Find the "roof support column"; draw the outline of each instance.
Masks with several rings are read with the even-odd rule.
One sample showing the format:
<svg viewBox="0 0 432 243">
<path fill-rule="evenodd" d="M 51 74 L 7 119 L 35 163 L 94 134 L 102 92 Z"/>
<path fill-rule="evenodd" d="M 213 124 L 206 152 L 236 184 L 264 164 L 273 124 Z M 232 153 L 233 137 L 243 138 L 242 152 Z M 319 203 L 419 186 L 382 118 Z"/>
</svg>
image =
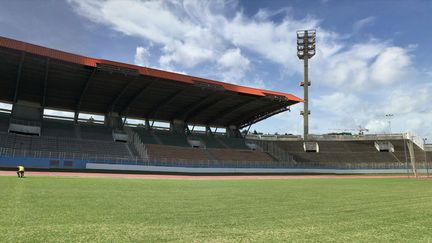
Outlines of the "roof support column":
<svg viewBox="0 0 432 243">
<path fill-rule="evenodd" d="M 79 111 L 75 111 L 74 116 L 74 123 L 77 124 L 78 122 Z"/>
<path fill-rule="evenodd" d="M 145 121 L 145 126 L 146 130 L 150 130 L 152 126 L 151 126 L 148 118 L 146 118 Z"/>
<path fill-rule="evenodd" d="M 135 76 L 133 79 L 126 84 L 122 90 L 118 93 L 114 99 L 110 104 L 108 107 L 107 111 L 109 111 L 113 112 L 116 105 L 118 101 L 126 92 L 130 86 L 134 83 L 137 78 Z"/>
<path fill-rule="evenodd" d="M 129 109 L 133 103 L 137 101 L 141 96 L 145 94 L 146 90 L 147 92 L 152 83 L 148 83 L 136 94 L 132 97 L 125 106 L 121 109 L 120 114 L 123 115 L 127 115 L 129 110 Z"/>
<path fill-rule="evenodd" d="M 110 112 L 106 114 L 105 115 L 105 126 L 108 126 L 114 129 L 116 129 L 121 128 L 122 124 L 122 120 L 120 114 L 116 112 Z"/>
<path fill-rule="evenodd" d="M 21 57 L 17 72 L 17 76 L 15 86 L 15 90 L 13 98 L 13 103 L 16 103 L 18 98 L 18 92 L 21 78 L 22 70 L 23 65 L 25 57 L 25 52 L 22 52 L 21 55 Z"/>
<path fill-rule="evenodd" d="M 243 135 L 245 136 L 249 134 L 250 129 L 252 125 L 253 124 L 250 124 L 247 129 L 245 134 Z"/>
<path fill-rule="evenodd" d="M 210 126 L 207 125 L 205 128 L 206 128 L 206 136 L 213 136 L 213 132 L 211 130 Z"/>
<path fill-rule="evenodd" d="M 170 129 L 171 131 L 176 133 L 185 134 L 187 125 L 186 124 L 184 121 L 180 120 L 172 120 L 170 126 L 171 124 Z"/>
<path fill-rule="evenodd" d="M 125 125 L 127 118 L 127 116 L 124 116 L 122 122 L 121 127 L 122 129 Z"/>
<path fill-rule="evenodd" d="M 89 86 L 97 71 L 97 68 L 94 68 L 87 79 L 85 84 L 84 85 L 79 98 L 76 105 L 76 113 L 80 111 L 81 106 L 83 98 L 84 97 L 87 90 Z"/>
<path fill-rule="evenodd" d="M 45 71 L 44 82 L 43 90 L 42 95 L 41 107 L 42 109 L 41 116 L 41 120 L 43 119 L 43 115 L 45 107 L 46 100 L 46 96 L 48 83 L 48 78 L 49 70 L 50 58 L 47 58 L 46 61 Z"/>
<path fill-rule="evenodd" d="M 240 132 L 237 126 L 233 125 L 229 125 L 231 126 L 226 127 L 226 133 L 228 137 L 234 138 L 238 138 L 242 137 Z"/>
<path fill-rule="evenodd" d="M 185 128 L 186 130 L 186 134 L 189 134 L 187 135 L 191 134 L 194 129 L 195 125 L 193 125 L 192 130 L 190 130 L 188 125 L 186 124 Z"/>
</svg>

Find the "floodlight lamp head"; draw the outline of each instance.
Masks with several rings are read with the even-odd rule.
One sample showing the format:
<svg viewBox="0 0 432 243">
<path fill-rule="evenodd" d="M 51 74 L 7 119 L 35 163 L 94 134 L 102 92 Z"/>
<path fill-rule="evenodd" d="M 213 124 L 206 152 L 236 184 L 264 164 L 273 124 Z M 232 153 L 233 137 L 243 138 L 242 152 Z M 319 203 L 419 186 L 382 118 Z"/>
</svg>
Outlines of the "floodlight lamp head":
<svg viewBox="0 0 432 243">
<path fill-rule="evenodd" d="M 299 59 L 304 59 L 306 55 L 306 58 L 310 58 L 314 56 L 315 55 L 316 41 L 316 30 L 299 30 L 301 31 L 297 31 L 297 55 Z"/>
</svg>

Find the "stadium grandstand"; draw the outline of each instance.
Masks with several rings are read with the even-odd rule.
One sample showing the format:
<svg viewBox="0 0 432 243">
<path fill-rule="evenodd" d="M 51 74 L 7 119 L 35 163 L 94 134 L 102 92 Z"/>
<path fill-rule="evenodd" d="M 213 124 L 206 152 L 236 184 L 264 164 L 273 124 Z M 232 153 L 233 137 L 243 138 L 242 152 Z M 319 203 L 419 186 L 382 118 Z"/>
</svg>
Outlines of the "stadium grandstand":
<svg viewBox="0 0 432 243">
<path fill-rule="evenodd" d="M 432 154 L 426 146 L 417 142 L 408 134 L 348 136 L 312 136 L 307 142 L 298 136 L 280 136 L 244 135 L 240 131 L 258 122 L 285 111 L 302 100 L 295 95 L 247 87 L 117 62 L 81 56 L 6 38 L 0 36 L 0 101 L 6 105 L 0 111 L 0 167 L 14 167 L 21 163 L 28 168 L 51 169 L 91 169 L 189 172 L 249 172 L 253 173 L 320 172 L 327 170 L 338 170 L 347 172 L 372 170 L 378 172 L 395 172 L 428 169 Z"/>
</svg>

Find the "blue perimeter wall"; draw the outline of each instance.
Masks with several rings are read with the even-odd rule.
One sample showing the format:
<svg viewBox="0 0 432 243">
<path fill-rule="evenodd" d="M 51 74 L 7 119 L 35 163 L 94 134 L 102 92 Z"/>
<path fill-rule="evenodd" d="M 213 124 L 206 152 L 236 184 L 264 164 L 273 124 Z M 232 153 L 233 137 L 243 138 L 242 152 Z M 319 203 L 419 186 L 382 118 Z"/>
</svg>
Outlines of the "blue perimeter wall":
<svg viewBox="0 0 432 243">
<path fill-rule="evenodd" d="M 63 159 L 38 158 L 24 157 L 0 157 L 0 167 L 16 167 L 19 165 L 30 168 L 34 168 L 47 169 L 53 168 L 70 169 L 85 169 L 86 167 L 86 161 L 79 160 Z M 52 160 L 57 160 L 59 161 L 58 165 L 53 166 L 52 164 L 50 167 L 50 161 Z M 72 166 L 65 166 L 64 162 L 66 161 L 70 161 L 72 162 Z"/>
</svg>

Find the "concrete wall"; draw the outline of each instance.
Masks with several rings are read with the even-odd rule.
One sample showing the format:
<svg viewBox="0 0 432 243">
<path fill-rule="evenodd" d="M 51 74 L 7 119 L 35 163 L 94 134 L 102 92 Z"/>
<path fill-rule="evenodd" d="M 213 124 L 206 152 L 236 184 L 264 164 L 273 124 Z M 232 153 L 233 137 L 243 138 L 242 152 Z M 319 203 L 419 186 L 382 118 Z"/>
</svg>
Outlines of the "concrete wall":
<svg viewBox="0 0 432 243">
<path fill-rule="evenodd" d="M 66 169 L 86 169 L 86 162 L 81 160 L 59 159 L 41 158 L 19 157 L 0 157 L 0 167 L 4 167 L 6 168 L 13 167 L 17 167 L 18 165 L 22 165 L 27 168 L 42 169 L 51 169 L 55 168 Z M 59 161 L 58 165 L 50 165 L 50 161 L 55 160 Z M 72 166 L 65 165 L 65 161 L 72 161 Z"/>
<path fill-rule="evenodd" d="M 237 173 L 269 173 L 278 174 L 293 173 L 316 174 L 362 174 L 406 173 L 408 171 L 405 169 L 377 169 L 373 170 L 359 169 L 348 170 L 338 169 L 281 169 L 259 168 L 201 168 L 179 167 L 150 166 L 137 165 L 107 164 L 91 163 L 86 163 L 86 169 L 110 170 L 127 171 L 136 171 L 159 172 L 166 172 L 189 173 Z"/>
</svg>

